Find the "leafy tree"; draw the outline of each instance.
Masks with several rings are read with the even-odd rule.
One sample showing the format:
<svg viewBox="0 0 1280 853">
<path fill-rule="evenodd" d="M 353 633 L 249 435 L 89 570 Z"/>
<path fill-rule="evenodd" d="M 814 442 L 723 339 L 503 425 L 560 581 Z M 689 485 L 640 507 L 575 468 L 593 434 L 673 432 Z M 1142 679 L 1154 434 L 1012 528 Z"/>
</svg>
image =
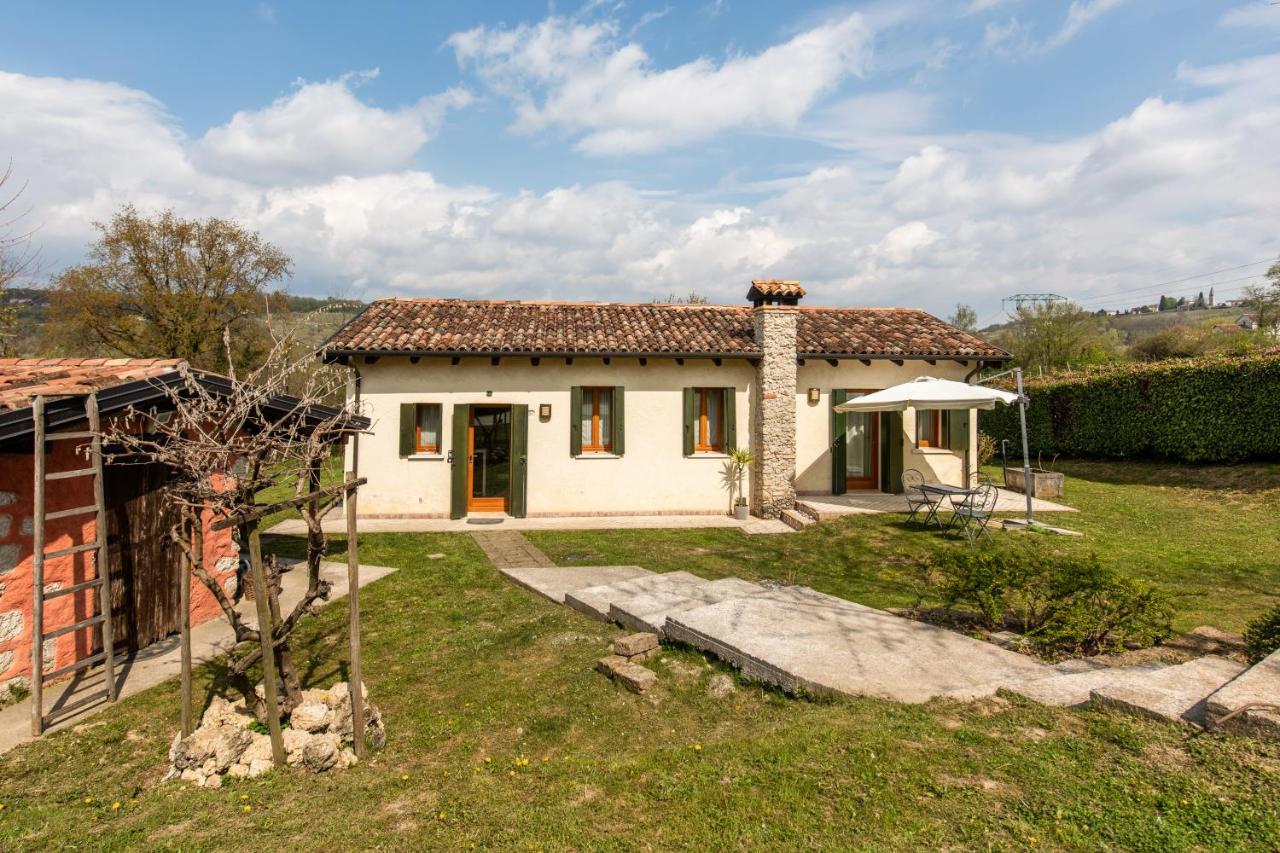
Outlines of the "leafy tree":
<svg viewBox="0 0 1280 853">
<path fill-rule="evenodd" d="M 1267 286 L 1250 286 L 1245 288 L 1242 294 L 1248 312 L 1256 318 L 1259 332 L 1267 335 L 1275 325 L 1280 315 L 1280 282 L 1274 282 Z M 1271 269 L 1276 270 L 1280 263 Z"/>
<path fill-rule="evenodd" d="M 709 303 L 709 299 L 695 291 L 691 291 L 687 296 L 678 296 L 674 293 L 670 293 L 664 298 L 655 298 L 652 304 L 677 304 L 700 305 Z"/>
<path fill-rule="evenodd" d="M 1206 352 L 1206 344 L 1202 336 L 1186 326 L 1175 326 L 1153 332 L 1133 342 L 1129 349 L 1130 355 L 1139 361 L 1157 361 L 1172 358 L 1192 357 L 1202 355 Z"/>
<path fill-rule="evenodd" d="M 995 335 L 996 341 L 1012 353 L 1017 363 L 1025 368 L 1035 367 L 1048 372 L 1070 367 L 1079 367 L 1102 363 L 1113 360 L 1120 346 L 1118 334 L 1089 312 L 1068 301 L 1021 306 L 1010 317 L 1010 322 Z"/>
<path fill-rule="evenodd" d="M 51 312 L 54 321 L 76 341 L 80 350 L 94 346 L 130 356 L 182 358 L 201 368 L 226 368 L 227 353 L 222 346 L 223 330 L 229 330 L 234 344 L 231 357 L 239 364 L 253 363 L 264 351 L 264 336 L 255 318 L 266 308 L 284 308 L 284 299 L 270 296 L 267 287 L 291 275 L 291 261 L 281 250 L 235 222 L 218 218 L 201 220 L 180 218 L 170 209 L 149 218 L 127 204 L 107 223 L 95 223 L 100 236 L 89 248 L 90 261 L 63 271 L 52 283 Z"/>
<path fill-rule="evenodd" d="M 961 303 L 957 303 L 955 310 L 947 321 L 950 325 L 966 331 L 973 332 L 977 330 L 978 318 L 975 310 L 972 306 Z"/>
<path fill-rule="evenodd" d="M 1174 297 L 1161 295 L 1158 306 L 1158 310 L 1162 312 L 1165 311 L 1176 310 L 1179 302 Z"/>
</svg>

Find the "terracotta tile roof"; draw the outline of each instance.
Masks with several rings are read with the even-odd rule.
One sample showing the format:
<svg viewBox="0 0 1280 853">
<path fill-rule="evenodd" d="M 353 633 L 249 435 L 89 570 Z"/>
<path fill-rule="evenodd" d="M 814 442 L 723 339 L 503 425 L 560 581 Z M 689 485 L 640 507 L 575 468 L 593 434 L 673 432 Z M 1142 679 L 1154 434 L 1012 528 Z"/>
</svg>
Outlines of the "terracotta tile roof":
<svg viewBox="0 0 1280 853">
<path fill-rule="evenodd" d="M 28 407 L 35 396 L 40 395 L 50 398 L 87 393 L 131 381 L 165 374 L 186 366 L 186 361 L 179 359 L 80 358 L 0 358 L 0 409 L 18 409 Z"/>
<path fill-rule="evenodd" d="M 752 308 L 745 306 L 476 301 L 450 299 L 391 299 L 375 301 L 334 335 L 325 346 L 329 355 L 368 353 L 475 355 L 527 354 L 532 355 L 667 355 L 756 357 L 760 353 L 753 334 Z M 1008 358 L 1006 353 L 919 310 L 891 308 L 833 308 L 798 307 L 798 352 L 800 356 L 867 357 L 961 357 Z"/>
<path fill-rule="evenodd" d="M 780 280 L 753 280 L 747 298 L 752 299 L 756 293 L 765 296 L 788 297 L 799 298 L 805 296 L 805 291 L 798 281 Z"/>
</svg>

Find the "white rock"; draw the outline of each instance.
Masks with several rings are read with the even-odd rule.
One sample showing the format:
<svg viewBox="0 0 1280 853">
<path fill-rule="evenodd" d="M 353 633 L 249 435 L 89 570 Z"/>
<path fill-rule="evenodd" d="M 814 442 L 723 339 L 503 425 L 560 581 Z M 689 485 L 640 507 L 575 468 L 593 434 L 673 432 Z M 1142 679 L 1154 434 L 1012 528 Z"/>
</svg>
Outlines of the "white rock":
<svg viewBox="0 0 1280 853">
<path fill-rule="evenodd" d="M 270 759 L 255 759 L 249 763 L 248 770 L 248 777 L 255 778 L 264 774 L 272 770 L 274 766 Z"/>
<path fill-rule="evenodd" d="M 272 749 L 269 735 L 251 732 L 252 739 L 249 745 L 240 756 L 239 761 L 245 764 L 251 764 L 257 760 L 265 760 L 269 762 L 272 760 Z"/>
<path fill-rule="evenodd" d="M 224 726 L 218 729 L 218 733 L 212 743 L 216 766 L 219 771 L 224 770 L 232 764 L 240 760 L 245 751 L 253 743 L 253 733 L 246 729 L 228 726 Z"/>
<path fill-rule="evenodd" d="M 244 729 L 254 719 L 240 706 L 234 705 L 223 697 L 215 696 L 201 718 L 201 727 L 231 726 Z"/>
<path fill-rule="evenodd" d="M 235 778 L 243 778 L 248 776 L 249 772 L 249 768 L 247 765 L 240 763 L 233 763 L 228 767 L 226 772 L 228 776 Z"/>
<path fill-rule="evenodd" d="M 340 743 L 336 735 L 327 733 L 313 736 L 302 750 L 301 766 L 312 772 L 325 772 L 339 762 Z"/>
<path fill-rule="evenodd" d="M 333 718 L 333 712 L 325 703 L 309 703 L 300 705 L 294 709 L 290 717 L 290 722 L 293 728 L 300 729 L 310 732 L 316 732 L 325 730 Z"/>
<path fill-rule="evenodd" d="M 289 765 L 296 766 L 301 762 L 303 750 L 313 737 L 309 732 L 294 728 L 290 728 L 283 731 L 283 739 L 286 752 L 286 760 Z"/>
</svg>

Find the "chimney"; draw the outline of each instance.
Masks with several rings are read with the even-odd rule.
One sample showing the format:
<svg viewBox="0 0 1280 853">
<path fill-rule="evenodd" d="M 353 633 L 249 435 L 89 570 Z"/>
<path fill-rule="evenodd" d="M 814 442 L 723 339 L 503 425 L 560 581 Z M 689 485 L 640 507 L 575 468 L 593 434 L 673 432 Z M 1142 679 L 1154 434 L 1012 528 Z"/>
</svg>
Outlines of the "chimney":
<svg viewBox="0 0 1280 853">
<path fill-rule="evenodd" d="M 753 326 L 755 341 L 761 352 L 752 391 L 751 449 L 755 458 L 751 479 L 751 512 L 759 517 L 776 518 L 784 510 L 795 506 L 797 355 L 797 304 L 806 292 L 797 281 L 754 280 L 746 298 L 753 304 Z"/>
</svg>

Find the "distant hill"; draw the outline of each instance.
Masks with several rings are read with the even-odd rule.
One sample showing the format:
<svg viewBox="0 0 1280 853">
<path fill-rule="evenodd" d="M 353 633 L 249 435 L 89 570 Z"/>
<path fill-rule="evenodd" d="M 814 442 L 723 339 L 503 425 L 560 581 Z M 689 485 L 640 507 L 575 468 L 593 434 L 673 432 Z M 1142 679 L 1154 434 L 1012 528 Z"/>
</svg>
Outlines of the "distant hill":
<svg viewBox="0 0 1280 853">
<path fill-rule="evenodd" d="M 284 313 L 273 313 L 272 324 L 282 333 L 293 332 L 300 343 L 309 346 L 318 346 L 346 322 L 366 306 L 361 300 L 332 297 L 316 297 L 284 294 L 288 310 Z M 18 308 L 18 338 L 15 351 L 25 355 L 69 355 L 69 353 L 55 353 L 50 350 L 49 336 L 45 333 L 49 304 L 49 291 L 36 288 L 9 288 L 6 292 L 8 303 Z"/>
<path fill-rule="evenodd" d="M 1118 331 L 1126 343 L 1131 342 L 1152 333 L 1176 326 L 1200 327 L 1207 322 L 1224 323 L 1234 323 L 1246 312 L 1241 307 L 1220 307 L 1179 311 L 1167 311 L 1142 314 L 1125 314 L 1097 317 L 1105 326 Z M 1001 331 L 1007 327 L 1008 323 L 992 324 L 980 330 L 980 334 L 989 334 Z"/>
</svg>

